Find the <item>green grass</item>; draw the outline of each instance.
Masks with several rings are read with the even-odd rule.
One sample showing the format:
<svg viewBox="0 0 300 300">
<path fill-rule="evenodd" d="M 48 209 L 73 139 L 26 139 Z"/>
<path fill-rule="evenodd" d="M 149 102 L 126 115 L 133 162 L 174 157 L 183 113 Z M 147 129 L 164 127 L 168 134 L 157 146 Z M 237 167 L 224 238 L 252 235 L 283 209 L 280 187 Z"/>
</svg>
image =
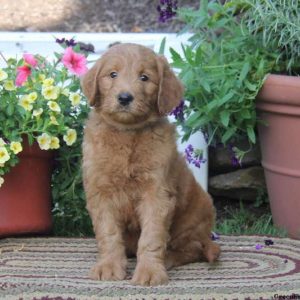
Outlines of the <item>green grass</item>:
<svg viewBox="0 0 300 300">
<path fill-rule="evenodd" d="M 261 215 L 256 214 L 243 207 L 242 202 L 239 208 L 235 209 L 230 209 L 227 211 L 228 215 L 220 221 L 217 221 L 215 228 L 215 232 L 220 234 L 231 235 L 231 234 L 238 235 L 270 235 L 280 237 L 284 237 L 287 235 L 285 231 L 274 226 L 272 220 L 272 215 L 269 213 L 265 213 Z"/>
</svg>

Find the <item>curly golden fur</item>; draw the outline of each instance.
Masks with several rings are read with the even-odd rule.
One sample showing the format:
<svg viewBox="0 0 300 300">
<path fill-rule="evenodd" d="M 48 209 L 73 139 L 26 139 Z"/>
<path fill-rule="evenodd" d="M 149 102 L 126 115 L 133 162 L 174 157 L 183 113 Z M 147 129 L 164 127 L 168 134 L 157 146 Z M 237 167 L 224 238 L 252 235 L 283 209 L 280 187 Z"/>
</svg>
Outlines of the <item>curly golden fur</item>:
<svg viewBox="0 0 300 300">
<path fill-rule="evenodd" d="M 120 44 L 110 48 L 82 79 L 83 90 L 93 108 L 86 123 L 83 146 L 83 168 L 84 184 L 87 200 L 87 208 L 91 217 L 99 249 L 99 259 L 91 271 L 91 277 L 100 280 L 123 280 L 126 275 L 127 255 L 137 255 L 137 264 L 132 280 L 132 284 L 149 285 L 165 284 L 168 280 L 167 269 L 172 267 L 204 259 L 212 263 L 218 258 L 220 251 L 219 246 L 211 241 L 211 231 L 213 226 L 215 213 L 211 198 L 196 182 L 183 157 L 177 152 L 175 128 L 164 116 L 180 103 L 183 95 L 183 87 L 172 71 L 164 57 L 158 56 L 151 50 L 143 46 L 132 44 Z M 126 103 L 121 103 L 120 96 L 125 94 Z"/>
</svg>

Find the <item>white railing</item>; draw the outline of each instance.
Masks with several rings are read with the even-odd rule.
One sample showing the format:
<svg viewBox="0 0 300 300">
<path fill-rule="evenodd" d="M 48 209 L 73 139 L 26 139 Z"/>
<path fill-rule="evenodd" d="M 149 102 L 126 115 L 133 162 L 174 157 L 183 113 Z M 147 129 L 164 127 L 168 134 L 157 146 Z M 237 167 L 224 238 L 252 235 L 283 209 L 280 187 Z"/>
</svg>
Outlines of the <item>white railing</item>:
<svg viewBox="0 0 300 300">
<path fill-rule="evenodd" d="M 154 49 L 162 40 L 166 36 L 171 40 L 176 39 L 176 34 L 160 34 L 152 33 L 148 34 L 136 33 L 63 33 L 59 32 L 47 33 L 34 33 L 12 32 L 0 32 L 0 51 L 6 56 L 14 56 L 14 55 L 26 52 L 36 54 L 40 54 L 51 57 L 54 51 L 61 52 L 61 47 L 55 42 L 55 38 L 63 38 L 70 39 L 74 37 L 76 40 L 85 43 L 91 43 L 95 48 L 95 53 L 90 56 L 92 60 L 99 57 L 112 43 L 119 42 L 124 43 L 124 42 L 141 44 Z"/>
</svg>

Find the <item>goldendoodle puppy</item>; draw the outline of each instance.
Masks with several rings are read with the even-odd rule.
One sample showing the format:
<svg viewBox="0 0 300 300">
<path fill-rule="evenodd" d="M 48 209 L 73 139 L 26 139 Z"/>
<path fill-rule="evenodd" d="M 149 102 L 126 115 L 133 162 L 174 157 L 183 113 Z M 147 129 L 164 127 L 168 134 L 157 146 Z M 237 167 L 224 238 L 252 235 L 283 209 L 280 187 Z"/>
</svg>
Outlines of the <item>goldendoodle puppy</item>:
<svg viewBox="0 0 300 300">
<path fill-rule="evenodd" d="M 83 90 L 93 108 L 86 123 L 83 146 L 83 166 L 84 184 L 87 200 L 87 208 L 91 217 L 99 249 L 99 259 L 91 271 L 91 277 L 100 280 L 120 280 L 125 279 L 127 256 L 134 253 L 137 257 L 137 264 L 131 283 L 143 285 L 157 285 L 166 283 L 168 279 L 166 269 L 203 259 L 212 262 L 218 258 L 220 251 L 219 246 L 211 241 L 211 231 L 213 226 L 215 213 L 211 198 L 196 182 L 182 155 L 177 152 L 176 143 L 176 132 L 174 126 L 168 122 L 166 115 L 179 104 L 183 94 L 183 87 L 170 68 L 165 58 L 157 55 L 151 50 L 143 46 L 132 44 L 120 44 L 112 47 L 102 56 L 85 76 L 82 81 Z"/>
</svg>

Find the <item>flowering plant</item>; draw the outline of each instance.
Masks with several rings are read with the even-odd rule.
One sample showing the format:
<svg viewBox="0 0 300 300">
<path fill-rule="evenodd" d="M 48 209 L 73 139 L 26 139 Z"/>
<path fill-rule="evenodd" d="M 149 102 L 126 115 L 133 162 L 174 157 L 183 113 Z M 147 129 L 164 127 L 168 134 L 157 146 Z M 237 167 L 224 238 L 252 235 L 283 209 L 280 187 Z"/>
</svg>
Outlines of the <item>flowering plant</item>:
<svg viewBox="0 0 300 300">
<path fill-rule="evenodd" d="M 256 114 L 256 97 L 262 86 L 267 74 L 274 73 L 289 74 L 299 76 L 300 56 L 299 38 L 300 34 L 300 23 L 297 12 L 300 8 L 300 1 L 231 0 L 222 1 L 214 0 L 202 0 L 198 8 L 181 7 L 177 9 L 177 4 L 170 0 L 160 0 L 158 10 L 160 20 L 165 22 L 177 15 L 186 26 L 181 32 L 191 32 L 189 42 L 182 45 L 183 55 L 170 48 L 172 56 L 172 66 L 179 71 L 179 75 L 185 86 L 186 105 L 181 105 L 175 112 L 178 122 L 182 125 L 185 132 L 185 140 L 194 132 L 201 130 L 206 134 L 209 145 L 226 145 L 232 156 L 233 165 L 240 164 L 245 154 L 251 150 L 257 139 L 256 128 L 257 123 L 262 122 Z M 240 141 L 248 140 L 246 149 L 240 149 L 234 146 Z"/>
<path fill-rule="evenodd" d="M 58 149 L 64 145 L 68 147 L 72 146 L 76 141 L 78 133 L 77 127 L 79 126 L 78 118 L 89 110 L 80 88 L 79 76 L 84 74 L 87 70 L 87 52 L 78 44 L 74 43 L 69 47 L 65 40 L 60 42 L 65 49 L 63 53 L 55 53 L 55 59 L 51 61 L 45 57 L 38 55 L 26 54 L 20 59 L 8 59 L 4 68 L 0 69 L 0 119 L 1 123 L 0 134 L 0 187 L 4 181 L 2 176 L 10 170 L 19 160 L 17 154 L 22 151 L 24 139 L 27 138 L 31 145 L 35 140 L 42 150 Z"/>
</svg>

